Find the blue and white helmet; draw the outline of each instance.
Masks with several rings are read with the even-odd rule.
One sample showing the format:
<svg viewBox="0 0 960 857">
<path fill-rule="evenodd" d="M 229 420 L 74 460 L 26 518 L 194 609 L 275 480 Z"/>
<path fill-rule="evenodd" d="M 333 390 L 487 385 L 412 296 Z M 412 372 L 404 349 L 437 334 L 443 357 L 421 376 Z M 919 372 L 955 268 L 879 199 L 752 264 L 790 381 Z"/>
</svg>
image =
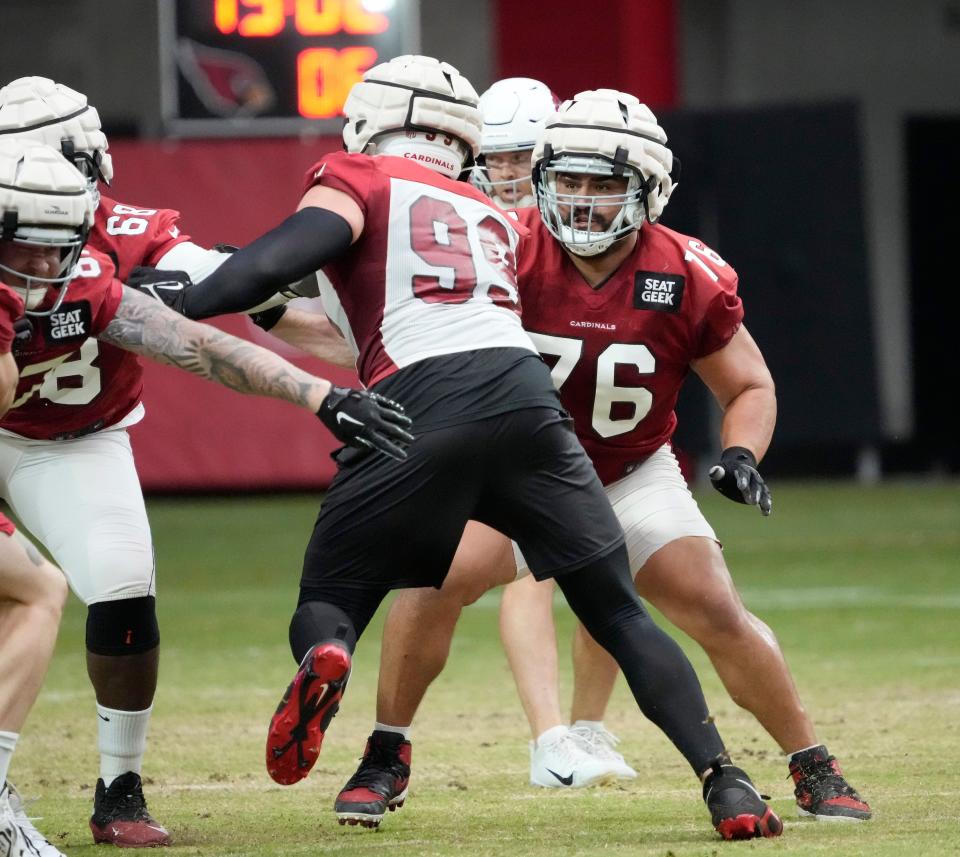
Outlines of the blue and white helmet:
<svg viewBox="0 0 960 857">
<path fill-rule="evenodd" d="M 96 202 L 99 202 L 98 181 L 109 183 L 114 175 L 106 137 L 101 129 L 100 119 L 96 109 L 89 105 L 86 96 L 64 85 L 43 77 L 34 76 L 16 79 L 0 89 L 0 139 L 11 137 L 22 137 L 51 146 L 61 152 L 85 177 Z"/>
<path fill-rule="evenodd" d="M 548 230 L 572 252 L 582 256 L 591 256 L 604 252 L 618 239 L 641 227 L 644 220 L 654 223 L 659 219 L 675 187 L 675 162 L 664 131 L 649 108 L 632 95 L 608 89 L 581 92 L 564 103 L 548 121 L 534 151 L 534 187 L 543 220 Z M 625 194 L 612 196 L 576 196 L 559 194 L 556 177 L 561 174 L 583 174 L 628 178 Z M 588 208 L 591 216 L 594 207 L 618 205 L 622 208 L 606 230 L 598 231 L 573 227 L 573 211 Z"/>
<path fill-rule="evenodd" d="M 85 177 L 55 148 L 28 140 L 0 138 L 0 242 L 8 241 L 34 247 L 57 247 L 60 252 L 60 266 L 57 275 L 49 278 L 28 275 L 0 263 L 0 279 L 20 295 L 29 315 L 48 315 L 58 308 L 67 291 L 66 285 L 75 275 L 76 266 L 94 219 L 96 207 L 88 189 Z M 42 312 L 33 311 L 42 303 L 50 286 L 59 290 L 54 306 Z"/>
</svg>

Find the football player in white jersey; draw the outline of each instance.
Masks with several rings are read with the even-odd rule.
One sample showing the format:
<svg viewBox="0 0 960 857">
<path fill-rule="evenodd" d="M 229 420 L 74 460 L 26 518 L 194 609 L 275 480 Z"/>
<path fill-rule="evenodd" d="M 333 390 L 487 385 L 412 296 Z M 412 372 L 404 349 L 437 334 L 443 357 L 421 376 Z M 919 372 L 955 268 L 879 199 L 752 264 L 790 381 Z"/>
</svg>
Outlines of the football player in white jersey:
<svg viewBox="0 0 960 857">
<path fill-rule="evenodd" d="M 516 209 L 536 205 L 532 182 L 532 157 L 535 145 L 548 117 L 560 106 L 559 98 L 543 83 L 535 79 L 519 77 L 496 81 L 480 96 L 480 108 L 483 120 L 481 152 L 470 180 L 503 209 Z M 570 787 L 582 787 L 617 779 L 632 779 L 637 775 L 615 748 L 617 738 L 604 729 L 604 740 L 591 740 L 579 731 L 571 732 L 558 721 L 547 726 L 545 721 L 531 726 L 534 732 L 531 744 L 531 781 L 550 787 L 561 787 L 565 784 L 548 774 L 551 769 L 574 773 Z M 545 659 L 550 668 L 538 671 L 538 683 L 546 688 L 556 685 L 557 672 L 553 659 Z M 513 586 L 507 599 L 513 601 L 519 597 L 513 593 L 519 589 L 537 594 L 550 587 Z M 528 623 L 527 632 L 530 636 L 552 633 L 552 624 L 546 627 Z M 508 613 L 501 621 L 508 653 L 511 649 L 507 635 L 513 626 Z M 542 608 L 532 614 L 537 618 L 544 614 Z M 382 672 L 385 677 L 391 672 L 389 667 Z M 541 695 L 533 694 L 535 705 Z M 526 705 L 523 691 L 526 685 L 519 684 Z"/>
<path fill-rule="evenodd" d="M 483 122 L 480 154 L 470 180 L 503 209 L 513 209 L 534 205 L 531 169 L 531 157 L 537 137 L 547 118 L 560 105 L 557 96 L 542 82 L 529 78 L 508 78 L 496 82 L 481 95 L 479 104 Z"/>
<path fill-rule="evenodd" d="M 322 267 L 331 284 L 322 294 L 327 311 L 355 348 L 363 384 L 403 403 L 414 422 L 415 440 L 405 463 L 344 453 L 307 548 L 297 609 L 290 624 L 290 642 L 299 667 L 270 724 L 266 751 L 267 770 L 278 783 L 293 784 L 309 774 L 346 686 L 357 640 L 390 588 L 441 586 L 468 518 L 501 530 L 519 542 L 536 579 L 555 579 L 576 614 L 621 666 L 641 710 L 669 736 L 699 777 L 714 826 L 726 839 L 780 835 L 782 824 L 740 769 L 730 764 L 690 664 L 676 644 L 653 623 L 634 591 L 622 532 L 596 474 L 559 403 L 549 372 L 520 325 L 515 256 L 526 231 L 458 177 L 480 151 L 479 98 L 454 67 L 427 57 L 403 56 L 368 70 L 345 104 L 344 152 L 328 155 L 310 169 L 298 212 L 233 256 L 204 282 L 183 293 L 180 308 L 192 318 L 243 310 L 287 283 Z M 402 804 L 409 775 L 410 745 L 401 732 L 372 735 L 363 758 L 382 767 L 385 759 L 396 776 L 389 803 Z M 383 817 L 383 798 L 362 768 L 347 787 L 342 821 Z"/>
<path fill-rule="evenodd" d="M 0 423 L 0 492 L 31 532 L 49 549 L 88 608 L 87 644 L 101 720 L 118 728 L 100 730 L 101 763 L 109 766 L 98 781 L 91 827 L 95 839 L 129 847 L 167 844 L 167 832 L 147 814 L 138 769 L 144 746 L 149 709 L 121 709 L 123 690 L 152 698 L 159 633 L 154 610 L 152 573 L 144 581 L 137 571 L 142 563 L 151 571 L 148 528 L 124 425 L 139 408 L 138 364 L 125 358 L 132 353 L 164 360 L 238 390 L 272 396 L 314 408 L 336 436 L 361 431 L 385 406 L 365 394 L 334 387 L 293 367 L 276 355 L 204 326 L 177 329 L 184 320 L 116 279 L 112 258 L 84 247 L 97 212 L 85 178 L 57 149 L 14 135 L 0 140 L 0 206 L 4 212 L 0 249 L 0 279 L 22 298 L 29 327 L 14 356 L 21 376 L 16 398 Z M 139 683 L 124 678 L 138 663 L 147 676 Z M 81 377 L 83 384 L 59 384 L 62 377 Z M 357 443 L 378 445 L 378 437 L 357 437 Z"/>
</svg>

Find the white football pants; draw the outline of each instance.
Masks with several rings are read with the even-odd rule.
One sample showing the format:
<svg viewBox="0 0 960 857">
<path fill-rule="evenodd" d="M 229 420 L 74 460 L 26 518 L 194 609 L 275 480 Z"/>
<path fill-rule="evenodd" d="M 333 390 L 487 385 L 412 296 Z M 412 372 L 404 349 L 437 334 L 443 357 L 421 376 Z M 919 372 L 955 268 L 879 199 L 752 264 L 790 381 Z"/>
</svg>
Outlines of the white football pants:
<svg viewBox="0 0 960 857">
<path fill-rule="evenodd" d="M 625 533 L 631 575 L 635 576 L 651 556 L 662 547 L 679 538 L 689 536 L 700 536 L 717 541 L 714 531 L 701 512 L 684 479 L 677 461 L 669 445 L 665 443 L 633 472 L 604 488 Z M 529 569 L 516 543 L 514 543 L 518 579 L 529 574 Z"/>
<path fill-rule="evenodd" d="M 0 433 L 0 492 L 24 526 L 46 547 L 66 575 L 73 592 L 86 604 L 155 595 L 155 572 L 151 534 L 128 435 L 124 428 L 114 427 L 80 438 L 68 440 L 33 440 Z"/>
</svg>

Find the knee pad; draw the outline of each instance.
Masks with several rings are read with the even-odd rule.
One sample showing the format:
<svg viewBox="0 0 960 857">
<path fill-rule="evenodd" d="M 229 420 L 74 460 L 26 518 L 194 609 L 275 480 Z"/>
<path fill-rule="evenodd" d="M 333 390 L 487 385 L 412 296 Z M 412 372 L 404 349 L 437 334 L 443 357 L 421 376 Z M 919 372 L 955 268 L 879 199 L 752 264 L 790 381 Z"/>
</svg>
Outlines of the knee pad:
<svg viewBox="0 0 960 857">
<path fill-rule="evenodd" d="M 153 595 L 135 598 L 101 602 L 89 605 L 86 627 L 86 646 L 88 651 L 96 655 L 113 656 L 143 653 L 156 647 L 160 641 L 159 629 L 155 607 L 156 600 Z"/>
</svg>

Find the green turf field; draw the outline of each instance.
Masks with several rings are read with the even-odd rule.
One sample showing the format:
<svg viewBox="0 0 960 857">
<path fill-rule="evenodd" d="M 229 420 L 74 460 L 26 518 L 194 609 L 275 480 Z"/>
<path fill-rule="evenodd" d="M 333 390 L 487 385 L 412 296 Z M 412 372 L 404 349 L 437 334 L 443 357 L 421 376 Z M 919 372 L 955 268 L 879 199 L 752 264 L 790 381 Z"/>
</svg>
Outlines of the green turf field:
<svg viewBox="0 0 960 857">
<path fill-rule="evenodd" d="M 775 513 L 769 520 L 708 490 L 699 499 L 725 545 L 728 561 L 748 605 L 777 631 L 807 706 L 851 781 L 874 806 L 876 820 L 864 825 L 800 822 L 795 816 L 785 764 L 770 739 L 727 699 L 701 652 L 685 642 L 732 754 L 749 772 L 787 822 L 782 839 L 725 844 L 713 833 L 693 776 L 666 740 L 640 716 L 624 687 L 617 688 L 608 720 L 640 778 L 628 786 L 559 793 L 527 787 L 527 731 L 496 633 L 496 592 L 465 613 L 447 671 L 432 690 L 415 728 L 412 788 L 405 808 L 387 817 L 379 832 L 338 826 L 332 812 L 333 797 L 354 768 L 372 723 L 380 624 L 376 622 L 361 642 L 350 688 L 311 778 L 292 788 L 277 787 L 266 775 L 262 759 L 266 723 L 294 669 L 286 639 L 303 549 L 318 503 L 310 497 L 154 501 L 149 507 L 157 545 L 164 654 L 145 770 L 151 812 L 170 829 L 180 855 L 523 855 L 649 855 L 685 857 L 743 852 L 798 855 L 937 855 L 960 851 L 960 483 L 902 483 L 871 489 L 831 483 L 775 484 Z M 19 745 L 10 776 L 27 796 L 37 796 L 38 826 L 69 855 L 94 854 L 86 824 L 97 774 L 93 697 L 85 676 L 82 648 L 84 611 L 71 599 L 51 673 Z M 569 613 L 559 608 L 563 646 L 569 641 Z"/>
</svg>

